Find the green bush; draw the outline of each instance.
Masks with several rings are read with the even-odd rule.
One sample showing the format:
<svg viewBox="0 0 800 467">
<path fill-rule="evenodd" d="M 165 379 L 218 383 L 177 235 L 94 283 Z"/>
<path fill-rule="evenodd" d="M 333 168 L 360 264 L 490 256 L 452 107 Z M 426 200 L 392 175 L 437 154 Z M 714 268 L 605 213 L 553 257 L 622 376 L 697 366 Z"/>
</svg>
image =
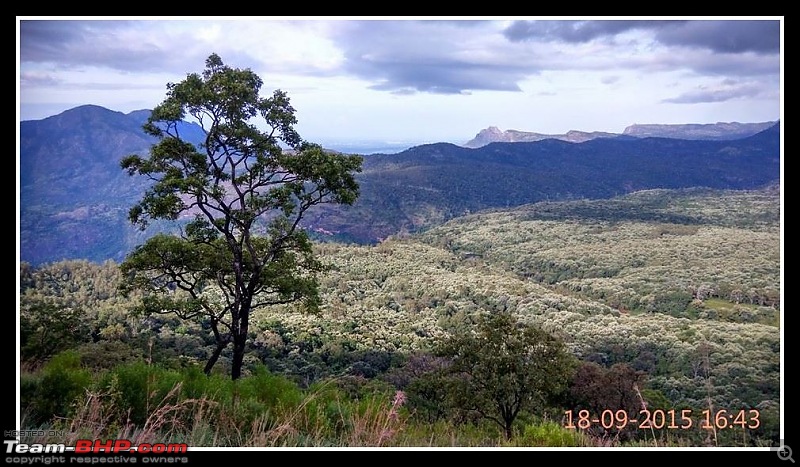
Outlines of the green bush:
<svg viewBox="0 0 800 467">
<path fill-rule="evenodd" d="M 166 370 L 156 366 L 151 366 L 144 362 L 139 361 L 118 366 L 102 376 L 100 386 L 103 390 L 111 392 L 115 398 L 114 405 L 120 415 L 124 416 L 136 425 L 143 425 L 147 420 L 149 415 L 160 406 L 177 401 L 177 395 L 171 396 L 170 393 L 181 381 L 180 375 L 174 371 Z M 168 400 L 168 396 L 174 399 Z"/>
<path fill-rule="evenodd" d="M 80 355 L 82 366 L 88 369 L 95 370 L 107 370 L 121 364 L 129 363 L 143 359 L 143 351 L 125 342 L 113 340 L 101 340 L 101 341 L 83 344 L 75 349 Z"/>
<path fill-rule="evenodd" d="M 185 368 L 181 370 L 182 390 L 183 397 L 190 399 L 206 399 L 222 403 L 232 400 L 232 386 L 230 378 L 220 373 L 205 374 L 200 366 L 196 365 Z"/>
<path fill-rule="evenodd" d="M 254 368 L 251 376 L 244 378 L 237 383 L 238 396 L 243 400 L 248 399 L 253 399 L 270 407 L 287 406 L 295 406 L 299 404 L 303 397 L 301 392 L 297 385 L 288 379 L 282 376 L 272 374 L 262 364 Z"/>
<path fill-rule="evenodd" d="M 40 377 L 21 378 L 21 404 L 26 413 L 30 423 L 35 426 L 52 420 L 57 417 L 64 418 L 72 414 L 74 402 L 79 398 L 83 396 L 92 383 L 92 375 L 80 367 L 80 355 L 71 349 L 55 355 L 41 370 Z"/>
</svg>

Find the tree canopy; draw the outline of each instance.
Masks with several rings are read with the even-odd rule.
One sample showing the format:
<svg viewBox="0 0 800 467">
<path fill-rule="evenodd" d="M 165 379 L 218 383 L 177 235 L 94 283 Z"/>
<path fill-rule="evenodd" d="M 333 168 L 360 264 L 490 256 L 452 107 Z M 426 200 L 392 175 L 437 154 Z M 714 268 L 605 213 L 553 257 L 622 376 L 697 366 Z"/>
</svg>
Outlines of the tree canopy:
<svg viewBox="0 0 800 467">
<path fill-rule="evenodd" d="M 180 83 L 168 83 L 166 99 L 153 110 L 143 130 L 159 139 L 146 158 L 134 154 L 123 159 L 121 166 L 131 175 L 142 175 L 153 181 L 140 201 L 130 209 L 129 220 L 144 230 L 152 220 L 183 221 L 180 235 L 158 234 L 134 250 L 122 264 L 127 286 L 149 291 L 142 303 L 144 312 L 173 313 L 185 319 L 198 319 L 211 331 L 217 344 L 204 369 L 209 374 L 225 348 L 233 344 L 231 377 L 240 378 L 252 311 L 260 306 L 301 301 L 313 309 L 318 303 L 317 275 L 322 266 L 313 255 L 310 239 L 299 223 L 311 207 L 325 203 L 352 204 L 360 193 L 354 174 L 361 171 L 362 157 L 325 151 L 320 145 L 304 141 L 293 127 L 298 122 L 287 95 L 278 89 L 266 98 L 260 96 L 262 79 L 249 69 L 230 68 L 214 53 L 207 58 L 203 74 L 191 73 Z M 181 137 L 179 124 L 188 117 L 200 124 L 206 139 L 197 146 Z"/>
<path fill-rule="evenodd" d="M 576 360 L 568 351 L 561 340 L 538 327 L 519 323 L 513 313 L 499 312 L 483 316 L 474 332 L 469 330 L 453 335 L 442 342 L 437 350 L 440 355 L 453 359 L 449 371 L 452 376 L 452 393 L 457 407 L 477 414 L 483 418 L 494 421 L 503 429 L 507 438 L 511 438 L 513 433 L 513 423 L 522 410 L 535 411 L 544 409 L 565 391 L 575 368 Z"/>
</svg>

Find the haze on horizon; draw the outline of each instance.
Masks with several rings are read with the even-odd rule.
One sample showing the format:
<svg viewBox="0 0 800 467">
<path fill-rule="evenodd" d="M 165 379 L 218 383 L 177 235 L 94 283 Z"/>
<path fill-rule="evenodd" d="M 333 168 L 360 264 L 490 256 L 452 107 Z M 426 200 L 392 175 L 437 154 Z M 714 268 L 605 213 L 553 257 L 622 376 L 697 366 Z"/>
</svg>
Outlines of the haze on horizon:
<svg viewBox="0 0 800 467">
<path fill-rule="evenodd" d="M 202 72 L 207 56 L 216 52 L 228 66 L 252 69 L 264 79 L 263 93 L 285 90 L 296 110 L 300 135 L 311 141 L 368 140 L 463 143 L 488 126 L 550 134 L 573 130 L 621 133 L 627 125 L 651 123 L 666 124 L 735 122 L 747 123 L 780 120 L 783 113 L 783 17 L 666 19 L 499 18 L 259 18 L 190 19 L 17 17 L 18 121 L 41 119 L 81 105 L 92 104 L 123 112 L 155 107 L 165 96 L 167 83 L 181 81 L 187 73 Z"/>
</svg>

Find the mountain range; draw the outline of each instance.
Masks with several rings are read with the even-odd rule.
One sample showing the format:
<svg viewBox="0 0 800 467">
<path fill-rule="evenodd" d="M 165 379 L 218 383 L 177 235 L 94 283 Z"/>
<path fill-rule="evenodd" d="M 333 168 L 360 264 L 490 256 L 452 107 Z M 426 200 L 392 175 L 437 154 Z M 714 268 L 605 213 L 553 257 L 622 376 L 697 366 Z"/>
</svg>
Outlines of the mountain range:
<svg viewBox="0 0 800 467">
<path fill-rule="evenodd" d="M 546 200 L 605 198 L 650 188 L 683 188 L 697 186 L 731 189 L 753 189 L 778 182 L 780 175 L 780 126 L 777 122 L 762 131 L 741 139 L 699 140 L 627 136 L 621 137 L 599 137 L 576 143 L 551 138 L 536 142 L 491 143 L 476 149 L 444 143 L 417 146 L 398 153 L 364 155 L 364 171 L 358 175 L 362 195 L 353 206 L 318 206 L 304 219 L 304 226 L 318 239 L 330 239 L 372 244 L 392 235 L 418 231 L 461 215 L 485 209 L 502 208 Z M 20 260 L 36 264 L 71 258 L 83 258 L 95 261 L 121 260 L 131 249 L 155 232 L 175 228 L 168 223 L 157 223 L 143 233 L 127 222 L 127 209 L 140 198 L 146 182 L 128 175 L 118 166 L 121 158 L 132 153 L 145 154 L 154 141 L 140 129 L 150 112 L 144 109 L 126 114 L 95 106 L 81 106 L 45 119 L 20 122 Z M 180 131 L 188 141 L 199 142 L 204 135 L 200 126 L 187 122 Z"/>
<path fill-rule="evenodd" d="M 682 139 L 717 140 L 727 140 L 738 139 L 751 136 L 776 124 L 777 121 L 755 123 L 721 122 L 713 124 L 636 124 L 626 127 L 621 134 L 605 132 L 588 132 L 573 130 L 563 134 L 547 134 L 514 130 L 501 130 L 496 127 L 492 126 L 482 130 L 471 140 L 465 143 L 465 147 L 478 148 L 493 142 L 532 142 L 553 139 L 578 143 L 597 138 L 654 137 Z"/>
</svg>

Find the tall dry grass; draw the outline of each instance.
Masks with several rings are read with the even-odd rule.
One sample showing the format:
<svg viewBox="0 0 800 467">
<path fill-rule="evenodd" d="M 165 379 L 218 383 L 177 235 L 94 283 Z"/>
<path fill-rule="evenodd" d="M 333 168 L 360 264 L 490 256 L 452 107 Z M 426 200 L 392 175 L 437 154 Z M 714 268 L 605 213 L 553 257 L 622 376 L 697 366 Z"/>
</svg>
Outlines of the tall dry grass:
<svg viewBox="0 0 800 467">
<path fill-rule="evenodd" d="M 113 389 L 102 391 L 87 390 L 82 398 L 76 403 L 73 415 L 55 421 L 53 428 L 64 432 L 64 437 L 57 439 L 27 439 L 26 442 L 62 442 L 70 446 L 80 439 L 129 439 L 133 444 L 185 442 L 191 446 L 228 447 L 232 446 L 251 447 L 347 446 L 368 447 L 391 446 L 408 419 L 401 410 L 407 399 L 403 391 L 397 391 L 392 398 L 369 397 L 359 403 L 337 399 L 334 404 L 317 403 L 325 393 L 324 388 L 308 393 L 299 404 L 293 407 L 274 407 L 249 422 L 237 418 L 235 407 L 225 406 L 207 397 L 187 399 L 180 399 L 182 383 L 177 383 L 161 400 L 152 400 L 145 423 L 139 427 L 120 414 L 121 410 L 115 404 L 116 398 Z M 327 407 L 335 407 L 334 411 L 323 411 Z"/>
</svg>

